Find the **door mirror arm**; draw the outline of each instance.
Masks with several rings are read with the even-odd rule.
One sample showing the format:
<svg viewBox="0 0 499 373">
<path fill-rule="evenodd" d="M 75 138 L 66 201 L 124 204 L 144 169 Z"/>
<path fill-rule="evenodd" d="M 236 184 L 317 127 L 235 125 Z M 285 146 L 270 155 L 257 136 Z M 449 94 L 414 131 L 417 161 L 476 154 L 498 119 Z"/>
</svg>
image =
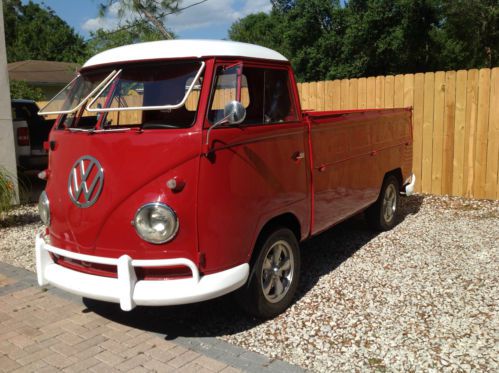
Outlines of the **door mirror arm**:
<svg viewBox="0 0 499 373">
<path fill-rule="evenodd" d="M 241 123 L 245 120 L 246 116 L 246 111 L 244 107 L 241 102 L 234 100 L 227 104 L 224 109 L 224 117 L 215 123 L 208 129 L 206 137 L 206 142 L 204 143 L 203 150 L 204 155 L 206 156 L 209 150 L 209 141 L 211 132 L 213 129 L 226 124 L 231 125 L 237 125 Z"/>
</svg>

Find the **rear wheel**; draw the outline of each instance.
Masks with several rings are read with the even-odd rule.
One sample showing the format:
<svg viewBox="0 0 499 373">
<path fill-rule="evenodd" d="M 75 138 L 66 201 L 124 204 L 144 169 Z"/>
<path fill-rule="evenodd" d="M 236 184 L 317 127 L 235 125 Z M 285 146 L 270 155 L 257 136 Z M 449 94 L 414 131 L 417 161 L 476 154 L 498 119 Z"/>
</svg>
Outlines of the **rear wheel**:
<svg viewBox="0 0 499 373">
<path fill-rule="evenodd" d="M 292 300 L 298 284 L 300 269 L 300 255 L 298 242 L 294 234 L 288 228 L 280 228 L 267 235 L 267 236 L 257 248 L 258 252 L 258 256 L 253 264 L 247 284 L 239 291 L 238 296 L 239 303 L 246 311 L 255 316 L 262 318 L 271 318 L 281 313 L 288 307 Z"/>
<path fill-rule="evenodd" d="M 395 176 L 388 176 L 384 181 L 381 190 L 379 198 L 366 212 L 366 216 L 368 221 L 372 227 L 378 230 L 384 231 L 392 229 L 395 225 L 397 220 L 399 200 L 399 182 Z"/>
</svg>

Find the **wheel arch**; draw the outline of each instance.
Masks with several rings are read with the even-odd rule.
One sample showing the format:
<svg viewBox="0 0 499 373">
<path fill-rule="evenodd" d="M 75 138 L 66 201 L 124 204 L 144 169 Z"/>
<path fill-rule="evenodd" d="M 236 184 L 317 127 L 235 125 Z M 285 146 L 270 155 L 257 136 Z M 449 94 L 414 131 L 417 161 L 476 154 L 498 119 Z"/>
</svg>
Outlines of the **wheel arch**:
<svg viewBox="0 0 499 373">
<path fill-rule="evenodd" d="M 301 225 L 297 217 L 292 213 L 288 212 L 276 216 L 268 220 L 261 228 L 253 246 L 250 256 L 250 263 L 253 264 L 255 259 L 258 255 L 258 249 L 261 245 L 263 240 L 274 230 L 280 227 L 286 228 L 290 229 L 296 238 L 299 243 L 301 240 Z"/>
<path fill-rule="evenodd" d="M 403 179 L 402 172 L 401 168 L 398 168 L 394 169 L 385 173 L 383 181 L 383 184 L 387 178 L 391 176 L 394 176 L 397 180 L 399 184 L 399 188 L 402 188 L 404 182 Z"/>
</svg>

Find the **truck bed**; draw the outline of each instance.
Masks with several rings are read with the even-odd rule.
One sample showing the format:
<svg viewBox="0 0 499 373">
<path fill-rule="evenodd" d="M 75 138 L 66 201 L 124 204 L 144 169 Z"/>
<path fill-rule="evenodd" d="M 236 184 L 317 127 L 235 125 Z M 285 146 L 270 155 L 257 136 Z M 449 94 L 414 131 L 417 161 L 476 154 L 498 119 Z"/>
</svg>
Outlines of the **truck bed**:
<svg viewBox="0 0 499 373">
<path fill-rule="evenodd" d="M 412 165 L 412 137 L 411 109 L 375 109 L 319 112 L 311 111 L 304 113 L 310 128 L 310 167 L 312 171 L 313 197 L 313 234 L 329 228 L 333 223 L 341 221 L 369 206 L 377 200 L 381 184 L 387 172 L 397 172 L 401 185 L 410 174 Z"/>
</svg>

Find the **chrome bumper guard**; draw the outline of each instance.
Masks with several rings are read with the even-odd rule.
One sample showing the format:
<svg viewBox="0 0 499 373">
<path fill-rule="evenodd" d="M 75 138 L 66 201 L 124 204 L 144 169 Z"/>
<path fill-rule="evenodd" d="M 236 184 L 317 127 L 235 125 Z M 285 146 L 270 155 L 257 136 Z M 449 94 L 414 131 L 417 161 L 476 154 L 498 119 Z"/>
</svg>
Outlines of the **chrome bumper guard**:
<svg viewBox="0 0 499 373">
<path fill-rule="evenodd" d="M 414 190 L 416 181 L 416 177 L 414 174 L 410 174 L 412 175 L 406 180 L 402 189 L 404 189 L 399 193 L 406 196 L 410 196 L 414 194 Z"/>
<path fill-rule="evenodd" d="M 137 305 L 174 305 L 192 303 L 214 298 L 230 292 L 242 286 L 247 280 L 249 273 L 249 267 L 247 263 L 223 271 L 208 275 L 200 276 L 197 266 L 191 260 L 184 258 L 149 260 L 135 260 L 126 254 L 116 259 L 82 254 L 69 251 L 52 246 L 46 243 L 43 234 L 37 234 L 36 239 L 36 266 L 38 285 L 44 286 L 49 284 L 80 296 L 111 302 L 119 303 L 122 310 L 130 311 Z M 66 268 L 55 263 L 49 253 L 76 260 L 100 264 L 117 266 L 117 278 L 112 278 L 88 274 Z M 180 265 L 189 267 L 192 273 L 192 277 L 187 279 L 152 280 L 137 280 L 134 267 L 166 267 Z"/>
</svg>

